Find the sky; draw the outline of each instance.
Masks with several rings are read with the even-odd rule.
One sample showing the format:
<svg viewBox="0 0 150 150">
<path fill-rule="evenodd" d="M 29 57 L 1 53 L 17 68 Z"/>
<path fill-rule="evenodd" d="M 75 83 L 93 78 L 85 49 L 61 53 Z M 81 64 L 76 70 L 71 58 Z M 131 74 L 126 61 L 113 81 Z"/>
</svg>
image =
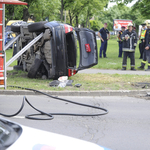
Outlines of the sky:
<svg viewBox="0 0 150 150">
<path fill-rule="evenodd" d="M 137 1 L 138 0 L 134 0 L 130 3 L 126 5 L 129 7 L 132 7 Z M 109 8 L 115 5 L 117 4 L 113 2 L 114 3 L 110 3 L 109 1 L 108 8 Z"/>
</svg>

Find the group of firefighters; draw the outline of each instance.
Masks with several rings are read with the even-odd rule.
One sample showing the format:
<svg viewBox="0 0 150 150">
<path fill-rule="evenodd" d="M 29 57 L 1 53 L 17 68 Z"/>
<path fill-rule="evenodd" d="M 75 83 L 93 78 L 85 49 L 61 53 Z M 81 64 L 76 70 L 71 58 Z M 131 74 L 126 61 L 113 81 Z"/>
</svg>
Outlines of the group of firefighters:
<svg viewBox="0 0 150 150">
<path fill-rule="evenodd" d="M 136 71 L 135 66 L 135 47 L 136 49 L 138 39 L 137 34 L 134 27 L 132 23 L 129 23 L 127 28 L 126 31 L 124 26 L 121 27 L 121 30 L 118 35 L 119 43 L 119 56 L 117 57 L 122 57 L 122 51 L 123 53 L 123 59 L 122 66 L 122 70 L 126 70 L 127 64 L 127 57 L 129 57 L 130 58 L 131 70 Z M 140 37 L 139 36 L 140 42 L 139 46 L 140 54 L 140 58 L 143 59 L 140 66 L 137 68 L 140 69 L 144 70 L 146 62 L 147 60 L 148 62 L 148 68 L 144 71 L 150 71 L 150 21 L 146 21 L 145 23 L 141 24 L 142 26 Z M 110 34 L 108 30 L 107 29 L 107 24 L 105 23 L 103 28 L 99 31 L 98 36 L 99 36 L 101 40 L 100 55 L 99 57 L 102 58 L 102 50 L 104 58 L 108 58 L 106 57 L 107 41 L 109 40 L 110 36 Z"/>
</svg>

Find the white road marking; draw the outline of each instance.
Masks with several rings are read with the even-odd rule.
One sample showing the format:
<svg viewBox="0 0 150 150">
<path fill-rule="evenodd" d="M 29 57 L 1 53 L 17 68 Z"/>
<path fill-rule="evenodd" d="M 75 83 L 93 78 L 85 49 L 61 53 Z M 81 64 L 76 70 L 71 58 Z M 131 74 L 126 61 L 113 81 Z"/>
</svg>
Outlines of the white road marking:
<svg viewBox="0 0 150 150">
<path fill-rule="evenodd" d="M 22 119 L 26 118 L 23 116 L 14 116 L 14 118 Z"/>
</svg>

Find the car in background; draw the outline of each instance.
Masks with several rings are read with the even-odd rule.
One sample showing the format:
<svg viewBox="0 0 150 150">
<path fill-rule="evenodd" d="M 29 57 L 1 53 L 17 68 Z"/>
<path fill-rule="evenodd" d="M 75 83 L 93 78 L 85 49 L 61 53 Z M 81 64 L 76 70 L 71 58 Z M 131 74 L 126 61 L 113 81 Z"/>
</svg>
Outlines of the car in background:
<svg viewBox="0 0 150 150">
<path fill-rule="evenodd" d="M 98 33 L 100 31 L 96 31 L 95 34 L 96 34 L 96 38 L 99 38 Z"/>
<path fill-rule="evenodd" d="M 9 43 L 12 39 L 14 39 L 13 35 L 11 34 L 13 34 L 12 31 L 9 31 L 5 32 L 5 45 Z M 13 47 L 13 43 L 12 45 L 8 48 L 12 48 Z"/>
<path fill-rule="evenodd" d="M 45 150 L 109 150 L 109 149 L 102 147 L 93 143 L 88 142 L 70 137 L 62 135 L 44 131 L 28 127 L 20 125 L 21 124 L 16 123 L 0 118 L 0 150 Z"/>
<path fill-rule="evenodd" d="M 110 35 L 115 35 L 115 32 L 114 31 L 110 31 Z"/>
</svg>

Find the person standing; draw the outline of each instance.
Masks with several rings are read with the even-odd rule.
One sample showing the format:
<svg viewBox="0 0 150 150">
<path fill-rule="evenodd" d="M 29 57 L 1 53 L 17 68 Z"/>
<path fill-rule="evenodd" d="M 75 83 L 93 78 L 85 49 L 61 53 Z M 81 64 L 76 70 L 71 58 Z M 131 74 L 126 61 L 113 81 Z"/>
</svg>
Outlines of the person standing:
<svg viewBox="0 0 150 150">
<path fill-rule="evenodd" d="M 144 38 L 145 43 L 144 43 L 143 47 L 144 46 L 143 59 L 141 63 L 141 66 L 137 68 L 140 69 L 144 70 L 146 64 L 146 61 L 148 61 L 148 59 L 147 59 L 148 57 L 147 57 L 147 51 L 145 47 L 148 45 L 148 37 L 147 36 L 148 36 L 149 33 L 149 30 L 150 30 L 150 23 L 147 22 L 146 25 L 147 26 L 146 32 Z M 146 38 L 147 37 L 147 38 Z"/>
<path fill-rule="evenodd" d="M 138 59 L 145 59 L 143 57 L 145 46 L 145 41 L 146 27 L 146 23 L 141 24 L 142 26 L 141 33 L 140 34 L 140 38 L 139 36 L 140 40 L 139 46 L 140 54 L 140 58 Z M 144 57 L 146 57 L 145 55 Z"/>
<path fill-rule="evenodd" d="M 101 44 L 99 57 L 102 58 L 102 51 L 103 53 L 103 57 L 106 58 L 107 58 L 106 54 L 107 48 L 107 42 L 110 38 L 110 34 L 107 28 L 107 23 L 105 23 L 103 29 L 102 27 L 98 33 L 98 37 L 99 36 L 101 40 Z"/>
<path fill-rule="evenodd" d="M 122 34 L 125 30 L 125 26 L 122 26 L 120 31 L 119 32 L 118 37 L 119 49 L 119 53 L 118 57 L 122 57 L 122 47 L 123 41 L 121 40 L 121 36 Z"/>
<path fill-rule="evenodd" d="M 146 22 L 147 28 L 145 38 L 145 46 L 146 54 L 146 58 L 148 62 L 148 69 L 144 70 L 146 71 L 150 71 L 150 21 L 148 21 Z"/>
<path fill-rule="evenodd" d="M 124 31 L 122 35 L 121 34 L 121 38 L 123 41 L 123 57 L 122 70 L 126 70 L 127 62 L 127 56 L 131 57 L 130 58 L 131 70 L 135 70 L 133 71 L 137 70 L 135 68 L 135 55 L 134 57 L 135 50 L 137 43 L 137 35 L 135 31 L 133 29 L 133 24 L 131 23 L 128 24 L 128 29 Z"/>
</svg>

